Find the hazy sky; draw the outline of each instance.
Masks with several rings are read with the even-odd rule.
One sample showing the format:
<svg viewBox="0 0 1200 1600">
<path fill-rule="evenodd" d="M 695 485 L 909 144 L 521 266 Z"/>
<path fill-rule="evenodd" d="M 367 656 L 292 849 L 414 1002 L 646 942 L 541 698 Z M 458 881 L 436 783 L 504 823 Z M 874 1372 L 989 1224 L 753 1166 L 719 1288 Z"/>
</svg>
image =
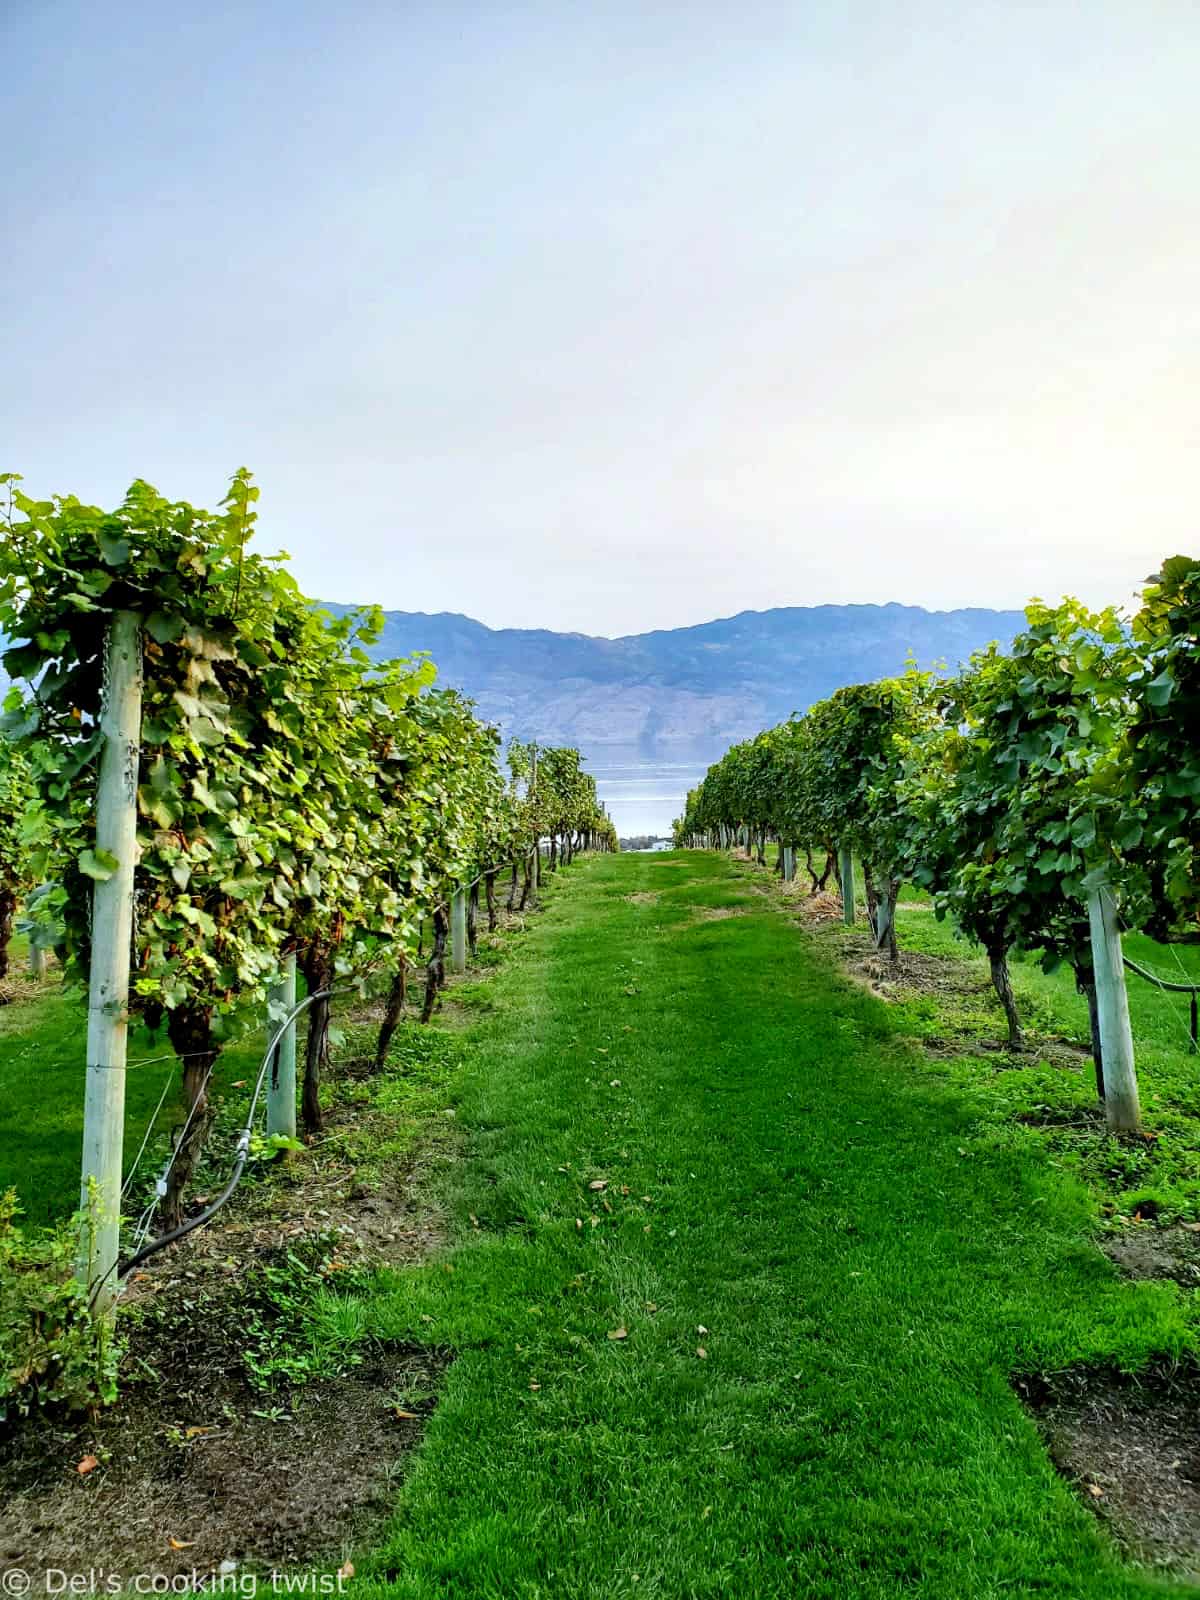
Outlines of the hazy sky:
<svg viewBox="0 0 1200 1600">
<path fill-rule="evenodd" d="M 0 463 L 24 472 L 31 490 L 112 503 L 136 475 L 174 496 L 213 504 L 235 466 L 249 464 L 262 486 L 261 546 L 290 549 L 301 584 L 319 596 L 614 635 L 775 605 L 847 600 L 1006 606 L 1069 589 L 1095 601 L 1126 596 L 1164 553 L 1200 547 L 1196 513 L 1200 401 L 1200 11 L 1193 0 L 958 0 L 561 4 L 0 0 L 5 213 Z"/>
</svg>

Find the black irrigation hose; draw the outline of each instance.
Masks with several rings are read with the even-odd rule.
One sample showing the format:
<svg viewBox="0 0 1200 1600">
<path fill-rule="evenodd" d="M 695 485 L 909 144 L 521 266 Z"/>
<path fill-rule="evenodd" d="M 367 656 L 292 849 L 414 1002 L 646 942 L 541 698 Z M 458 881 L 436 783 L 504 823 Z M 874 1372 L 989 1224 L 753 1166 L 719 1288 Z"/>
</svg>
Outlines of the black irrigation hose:
<svg viewBox="0 0 1200 1600">
<path fill-rule="evenodd" d="M 1196 983 L 1182 983 L 1163 979 L 1123 954 L 1122 959 L 1125 967 L 1144 979 L 1155 984 L 1164 991 L 1186 993 L 1190 996 L 1190 1015 L 1189 1024 L 1191 1053 L 1196 1054 L 1200 1048 L 1200 1004 L 1197 997 L 1200 992 L 1200 980 Z"/>
<path fill-rule="evenodd" d="M 340 989 L 323 989 L 305 997 L 283 1021 L 269 1043 L 258 1075 L 245 1122 L 238 1137 L 233 1168 L 229 1179 L 217 1198 L 194 1217 L 144 1245 L 131 1256 L 117 1263 L 117 1276 L 122 1279 L 134 1268 L 164 1248 L 188 1235 L 209 1221 L 227 1202 L 239 1185 L 248 1160 L 255 1113 L 264 1082 L 284 1033 L 311 1004 L 334 994 L 347 992 L 355 986 L 344 986 Z"/>
<path fill-rule="evenodd" d="M 1166 991 L 1196 994 L 1200 987 L 1200 979 L 1193 983 L 1185 983 L 1169 981 L 1141 966 L 1125 954 L 1122 958 L 1125 967 Z"/>
</svg>

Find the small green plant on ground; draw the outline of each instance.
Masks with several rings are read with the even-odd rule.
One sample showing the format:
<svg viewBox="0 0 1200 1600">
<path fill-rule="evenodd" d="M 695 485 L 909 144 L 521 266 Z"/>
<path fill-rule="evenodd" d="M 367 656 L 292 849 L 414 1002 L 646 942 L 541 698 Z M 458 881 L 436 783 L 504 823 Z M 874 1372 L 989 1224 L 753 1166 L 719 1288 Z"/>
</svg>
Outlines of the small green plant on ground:
<svg viewBox="0 0 1200 1600">
<path fill-rule="evenodd" d="M 352 1293 L 365 1282 L 363 1272 L 338 1255 L 338 1237 L 327 1234 L 313 1237 L 279 1254 L 275 1259 L 250 1271 L 246 1279 L 243 1359 L 251 1386 L 264 1391 L 297 1386 L 338 1375 L 361 1363 L 362 1317 Z"/>
</svg>

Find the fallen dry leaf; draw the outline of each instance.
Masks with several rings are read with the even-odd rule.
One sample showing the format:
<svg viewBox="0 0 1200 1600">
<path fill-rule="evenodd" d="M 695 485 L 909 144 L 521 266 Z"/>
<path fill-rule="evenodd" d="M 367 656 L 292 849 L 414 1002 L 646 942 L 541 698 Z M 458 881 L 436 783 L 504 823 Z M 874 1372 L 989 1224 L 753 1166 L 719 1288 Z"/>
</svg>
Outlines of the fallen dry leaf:
<svg viewBox="0 0 1200 1600">
<path fill-rule="evenodd" d="M 697 1325 L 697 1333 L 702 1336 L 707 1334 L 709 1330 L 703 1325 Z"/>
<path fill-rule="evenodd" d="M 701 1359 L 707 1359 L 707 1350 L 702 1346 L 698 1346 L 696 1352 L 697 1357 Z"/>
<path fill-rule="evenodd" d="M 341 1579 L 345 1580 L 351 1578 L 355 1575 L 355 1569 L 353 1564 L 349 1559 L 337 1570 L 337 1576 Z"/>
<path fill-rule="evenodd" d="M 1104 1490 L 1096 1484 L 1087 1484 L 1089 1494 L 1097 1498 L 1103 1497 Z"/>
<path fill-rule="evenodd" d="M 599 1192 L 607 1188 L 607 1180 L 601 1179 L 591 1180 L 588 1186 L 590 1191 Z"/>
<path fill-rule="evenodd" d="M 607 1337 L 609 1340 L 620 1341 L 627 1339 L 628 1335 L 627 1329 L 622 1325 L 616 1329 L 608 1332 Z"/>
<path fill-rule="evenodd" d="M 398 1419 L 407 1420 L 420 1420 L 420 1414 L 414 1412 L 400 1407 L 394 1407 L 394 1414 Z"/>
<path fill-rule="evenodd" d="M 76 1470 L 79 1475 L 86 1475 L 94 1470 L 99 1464 L 98 1458 L 93 1454 L 86 1455 L 78 1462 Z"/>
<path fill-rule="evenodd" d="M 174 1535 L 168 1537 L 168 1543 L 171 1549 L 178 1551 L 194 1547 L 195 1541 L 180 1540 Z"/>
</svg>

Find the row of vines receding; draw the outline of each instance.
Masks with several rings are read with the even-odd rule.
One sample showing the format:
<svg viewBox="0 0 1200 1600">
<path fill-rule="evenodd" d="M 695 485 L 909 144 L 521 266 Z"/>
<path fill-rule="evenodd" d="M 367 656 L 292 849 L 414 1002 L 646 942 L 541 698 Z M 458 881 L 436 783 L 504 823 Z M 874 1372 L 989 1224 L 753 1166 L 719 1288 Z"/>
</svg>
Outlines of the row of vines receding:
<svg viewBox="0 0 1200 1600">
<path fill-rule="evenodd" d="M 548 842 L 550 868 L 581 850 L 616 848 L 616 836 L 576 751 L 513 742 L 508 751 L 460 693 L 437 685 L 431 661 L 376 659 L 384 617 L 375 607 L 331 617 L 301 593 L 282 559 L 251 550 L 258 490 L 242 469 L 215 513 L 167 500 L 145 482 L 134 483 L 120 507 L 107 512 L 68 497 L 34 501 L 15 475 L 0 475 L 6 527 L 0 555 L 0 629 L 9 679 L 0 738 L 0 978 L 16 918 L 37 953 L 53 948 L 81 995 L 92 967 L 93 898 L 122 866 L 96 839 L 97 794 L 104 746 L 105 664 L 115 618 L 135 618 L 140 672 L 140 733 L 135 752 L 136 829 L 128 1016 L 162 1029 L 179 1059 L 187 1118 L 160 1205 L 163 1226 L 178 1225 L 209 1121 L 207 1098 L 214 1064 L 229 1036 L 261 1006 L 293 956 L 312 1000 L 304 1055 L 302 1111 L 308 1131 L 321 1127 L 321 1080 L 329 1053 L 329 990 L 370 984 L 389 998 L 378 1059 L 382 1061 L 408 970 L 425 960 L 429 969 L 425 1017 L 437 1003 L 449 906 L 456 892 L 483 894 L 495 927 L 497 874 L 510 874 L 509 910 L 536 895 L 538 846 Z"/>
<path fill-rule="evenodd" d="M 1067 600 L 1057 607 L 1031 602 L 1026 627 L 1007 650 L 991 645 L 951 677 L 911 668 L 899 677 L 846 687 L 799 716 L 730 749 L 691 793 L 675 831 L 677 845 L 725 846 L 740 840 L 764 862 L 768 838 L 805 865 L 814 891 L 836 881 L 847 857 L 861 862 L 871 932 L 882 954 L 897 959 L 895 900 L 904 881 L 928 890 L 937 911 L 985 949 L 1014 1050 L 1024 1042 L 1007 966 L 1012 951 L 1037 952 L 1048 969 L 1067 962 L 1088 1005 L 1099 1095 L 1108 1098 L 1114 1126 L 1136 1118 L 1136 1106 L 1115 1119 L 1105 1069 L 1106 973 L 1097 973 L 1098 919 L 1105 908 L 1119 908 L 1119 924 L 1165 942 L 1200 942 L 1200 562 L 1174 556 L 1150 582 L 1133 617 Z"/>
</svg>

